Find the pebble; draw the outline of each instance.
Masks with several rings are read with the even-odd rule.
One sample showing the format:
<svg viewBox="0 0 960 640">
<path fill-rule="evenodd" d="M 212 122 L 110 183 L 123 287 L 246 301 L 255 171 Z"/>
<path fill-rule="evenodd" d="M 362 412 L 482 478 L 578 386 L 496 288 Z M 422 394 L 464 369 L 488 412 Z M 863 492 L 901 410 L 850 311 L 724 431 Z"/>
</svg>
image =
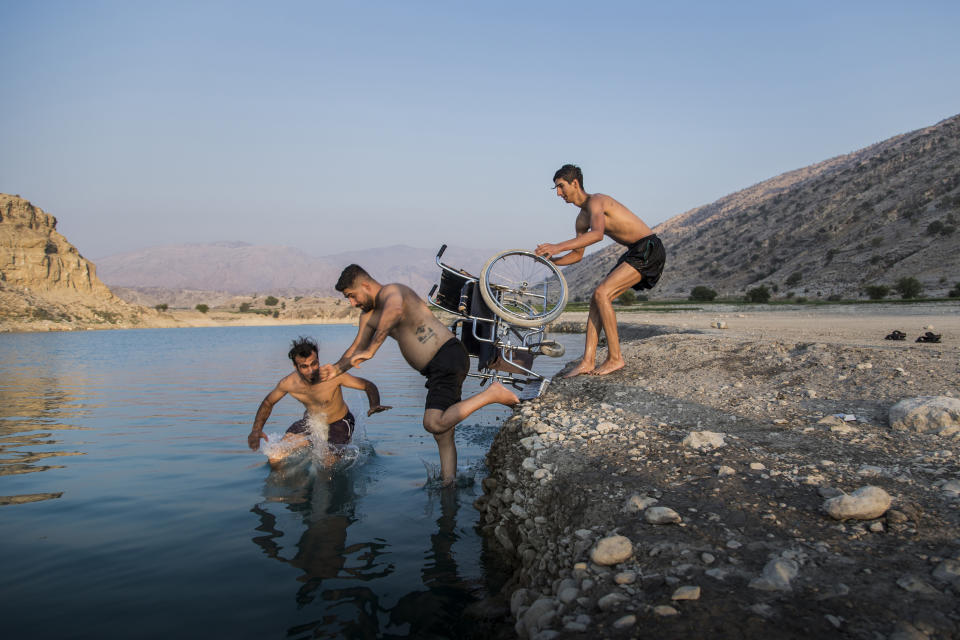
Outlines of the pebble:
<svg viewBox="0 0 960 640">
<path fill-rule="evenodd" d="M 632 614 L 628 614 L 616 620 L 613 624 L 615 629 L 623 629 L 631 627 L 635 625 L 637 620 L 636 616 Z"/>
<path fill-rule="evenodd" d="M 720 478 L 736 474 L 736 470 L 731 467 L 725 465 L 721 465 L 716 467 L 717 477 Z"/>
<path fill-rule="evenodd" d="M 629 497 L 623 509 L 626 513 L 636 513 L 644 510 L 658 502 L 656 498 L 635 494 Z"/>
<path fill-rule="evenodd" d="M 678 611 L 674 607 L 667 605 L 658 605 L 653 608 L 653 611 L 656 615 L 665 617 L 670 616 L 678 615 Z"/>
<path fill-rule="evenodd" d="M 624 594 L 617 592 L 612 592 L 600 598 L 597 602 L 598 608 L 603 611 L 609 611 L 618 607 L 622 604 L 629 601 L 629 598 Z"/>
<path fill-rule="evenodd" d="M 627 560 L 633 555 L 633 545 L 629 538 L 618 535 L 601 538 L 590 554 L 591 561 L 598 565 L 607 566 L 618 564 Z"/>
<path fill-rule="evenodd" d="M 683 446 L 702 452 L 710 451 L 725 446 L 724 434 L 710 431 L 692 431 L 686 436 L 682 442 Z"/>
<path fill-rule="evenodd" d="M 701 590 L 700 586 L 682 586 L 675 590 L 671 597 L 672 600 L 697 600 L 700 598 Z"/>
<path fill-rule="evenodd" d="M 566 587 L 560 591 L 558 595 L 558 599 L 564 604 L 569 604 L 576 600 L 580 593 L 579 589 L 575 587 Z"/>
<path fill-rule="evenodd" d="M 882 516 L 890 507 L 892 500 L 891 496 L 882 488 L 874 486 L 865 486 L 848 495 L 843 495 L 826 500 L 823 505 L 823 509 L 833 518 L 837 520 L 851 519 L 866 520 L 872 519 Z"/>
<path fill-rule="evenodd" d="M 708 552 L 703 552 L 701 555 L 701 560 L 706 564 L 712 564 L 715 560 L 715 556 Z"/>
<path fill-rule="evenodd" d="M 944 561 L 934 570 L 932 574 L 934 578 L 941 581 L 956 582 L 960 579 L 960 560 L 954 560 L 950 559 Z"/>
<path fill-rule="evenodd" d="M 614 582 L 619 585 L 626 585 L 633 584 L 637 579 L 637 573 L 633 571 L 626 571 L 618 573 L 614 576 Z"/>
<path fill-rule="evenodd" d="M 644 513 L 644 518 L 648 523 L 655 524 L 671 524 L 681 522 L 682 518 L 676 511 L 668 507 L 649 507 Z"/>
<path fill-rule="evenodd" d="M 897 580 L 897 585 L 908 592 L 929 595 L 939 595 L 939 591 L 918 577 L 913 575 L 906 575 Z"/>
<path fill-rule="evenodd" d="M 751 470 L 762 470 L 766 469 L 765 465 L 762 463 L 758 462 L 754 462 L 749 464 L 749 466 Z"/>
<path fill-rule="evenodd" d="M 790 581 L 798 575 L 799 567 L 793 560 L 782 558 L 777 558 L 768 562 L 765 566 L 763 570 L 762 576 L 754 579 L 749 583 L 749 587 L 756 589 L 768 591 L 786 591 L 791 589 Z"/>
</svg>

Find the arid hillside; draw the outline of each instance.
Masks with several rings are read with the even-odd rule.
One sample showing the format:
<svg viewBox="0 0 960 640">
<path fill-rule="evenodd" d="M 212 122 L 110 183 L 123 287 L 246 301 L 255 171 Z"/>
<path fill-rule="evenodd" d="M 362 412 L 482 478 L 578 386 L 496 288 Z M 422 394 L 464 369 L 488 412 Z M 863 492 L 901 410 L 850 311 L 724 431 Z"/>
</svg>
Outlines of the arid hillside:
<svg viewBox="0 0 960 640">
<path fill-rule="evenodd" d="M 776 296 L 858 298 L 866 285 L 892 285 L 902 278 L 912 277 L 922 282 L 924 296 L 943 296 L 960 281 L 960 179 L 960 116 L 954 116 L 933 126 L 891 138 L 861 150 L 776 177 L 670 219 L 654 228 L 667 246 L 667 268 L 652 297 L 683 298 L 697 285 L 709 286 L 723 296 L 739 296 L 752 287 L 766 286 Z M 617 244 L 597 252 L 565 270 L 573 298 L 585 298 L 614 264 L 622 249 Z"/>
</svg>

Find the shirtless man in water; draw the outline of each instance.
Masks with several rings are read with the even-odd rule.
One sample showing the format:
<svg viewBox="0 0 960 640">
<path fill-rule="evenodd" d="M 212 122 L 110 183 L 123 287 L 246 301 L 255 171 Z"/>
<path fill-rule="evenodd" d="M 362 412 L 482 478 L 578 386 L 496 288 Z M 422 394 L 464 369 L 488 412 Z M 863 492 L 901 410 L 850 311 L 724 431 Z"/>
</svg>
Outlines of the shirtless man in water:
<svg viewBox="0 0 960 640">
<path fill-rule="evenodd" d="M 253 450 L 258 450 L 261 440 L 270 441 L 261 430 L 271 414 L 274 405 L 288 393 L 303 404 L 306 409 L 304 417 L 291 425 L 283 437 L 282 442 L 289 442 L 292 449 L 308 445 L 310 432 L 308 421 L 311 417 L 323 421 L 328 425 L 327 442 L 334 445 L 345 445 L 350 443 L 355 425 L 355 418 L 343 401 L 341 386 L 365 391 L 369 403 L 368 416 L 387 410 L 392 407 L 381 405 L 377 387 L 370 381 L 347 374 L 330 381 L 321 381 L 317 342 L 309 338 L 301 337 L 294 341 L 288 355 L 294 365 L 295 371 L 283 378 L 261 403 L 256 415 L 252 430 L 248 436 L 248 445 Z M 271 465 L 276 464 L 282 458 L 270 458 Z"/>
<path fill-rule="evenodd" d="M 634 290 L 650 289 L 658 282 L 665 263 L 665 252 L 661 241 L 644 222 L 619 202 L 607 195 L 586 193 L 583 188 L 583 176 L 579 167 L 567 163 L 554 174 L 554 184 L 558 196 L 580 209 L 575 222 L 576 238 L 555 244 L 545 243 L 536 247 L 535 254 L 548 258 L 557 265 L 567 265 L 579 262 L 584 254 L 585 247 L 600 241 L 606 235 L 627 248 L 615 266 L 598 286 L 591 297 L 583 357 L 577 366 L 563 377 L 571 377 L 587 373 L 606 375 L 624 367 L 625 363 L 620 347 L 616 319 L 612 302 L 631 286 Z M 606 335 L 608 347 L 607 359 L 597 368 L 595 362 L 596 352 L 601 328 Z M 565 251 L 569 252 L 559 257 L 553 257 Z"/>
<path fill-rule="evenodd" d="M 423 300 L 410 288 L 401 284 L 380 284 L 358 265 L 349 265 L 342 273 L 335 287 L 353 304 L 362 310 L 357 337 L 337 363 L 320 366 L 320 380 L 335 380 L 349 369 L 371 359 L 388 336 L 395 339 L 405 360 L 426 378 L 427 397 L 423 420 L 423 427 L 433 435 L 438 445 L 443 483 L 448 484 L 455 480 L 457 457 L 454 438 L 454 426 L 483 406 L 496 403 L 511 406 L 518 403 L 518 397 L 499 382 L 492 384 L 480 393 L 462 400 L 462 385 L 470 366 L 469 356 L 465 348 L 453 334 L 431 311 Z"/>
</svg>

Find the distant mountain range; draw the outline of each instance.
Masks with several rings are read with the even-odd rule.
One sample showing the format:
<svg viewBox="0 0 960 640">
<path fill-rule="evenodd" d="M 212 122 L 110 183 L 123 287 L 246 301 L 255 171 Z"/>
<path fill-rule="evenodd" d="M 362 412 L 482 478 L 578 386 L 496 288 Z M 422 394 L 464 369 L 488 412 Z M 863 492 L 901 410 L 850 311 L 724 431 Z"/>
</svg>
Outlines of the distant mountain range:
<svg viewBox="0 0 960 640">
<path fill-rule="evenodd" d="M 148 289 L 220 291 L 235 294 L 257 293 L 283 295 L 339 296 L 334 286 L 343 268 L 352 263 L 361 265 L 380 282 L 400 282 L 425 295 L 440 276 L 434 259 L 439 248 L 417 248 L 401 245 L 341 253 L 327 256 L 312 256 L 298 249 L 280 246 L 258 246 L 240 242 L 218 242 L 207 244 L 188 244 L 157 247 L 99 258 L 96 262 L 98 275 L 108 286 L 135 289 Z M 469 249 L 451 246 L 444 255 L 443 262 L 478 273 L 487 258 L 496 253 L 496 249 Z"/>
<path fill-rule="evenodd" d="M 651 297 L 685 298 L 694 286 L 705 285 L 726 296 L 737 296 L 754 287 L 765 286 L 777 296 L 791 295 L 813 299 L 835 295 L 850 298 L 861 296 L 865 286 L 874 284 L 893 285 L 899 278 L 912 277 L 923 283 L 925 296 L 943 295 L 960 281 L 960 115 L 932 126 L 888 139 L 861 150 L 783 174 L 665 221 L 653 230 L 663 239 L 668 253 L 665 272 Z M 623 248 L 613 244 L 564 269 L 574 299 L 585 299 L 615 263 Z"/>
</svg>

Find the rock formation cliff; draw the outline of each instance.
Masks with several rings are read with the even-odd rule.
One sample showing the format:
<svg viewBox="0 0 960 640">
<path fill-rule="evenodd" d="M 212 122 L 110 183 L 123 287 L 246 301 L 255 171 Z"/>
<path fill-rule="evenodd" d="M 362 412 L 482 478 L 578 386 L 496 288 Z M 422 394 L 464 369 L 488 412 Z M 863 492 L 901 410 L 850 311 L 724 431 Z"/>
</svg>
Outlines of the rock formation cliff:
<svg viewBox="0 0 960 640">
<path fill-rule="evenodd" d="M 140 324 L 144 309 L 126 303 L 118 298 L 97 278 L 95 266 L 84 258 L 56 229 L 57 219 L 19 196 L 0 194 L 0 329 L 24 329 L 26 324 L 35 329 L 106 325 L 132 326 Z"/>
</svg>

